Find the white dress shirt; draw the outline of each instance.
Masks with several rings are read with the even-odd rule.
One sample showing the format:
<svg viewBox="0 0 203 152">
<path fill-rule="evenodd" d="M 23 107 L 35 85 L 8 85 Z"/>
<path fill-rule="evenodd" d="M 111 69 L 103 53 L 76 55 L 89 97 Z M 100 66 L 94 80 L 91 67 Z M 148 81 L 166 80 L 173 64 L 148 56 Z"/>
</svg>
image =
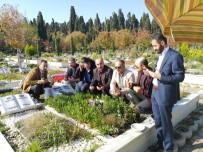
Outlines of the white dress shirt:
<svg viewBox="0 0 203 152">
<path fill-rule="evenodd" d="M 156 70 L 155 74 L 157 71 L 160 71 L 160 68 L 164 58 L 166 54 L 169 49 L 169 46 L 167 46 L 164 50 L 159 56 L 157 64 Z M 154 86 L 158 86 L 158 80 L 155 78 L 154 78 L 152 83 L 153 83 Z"/>
</svg>

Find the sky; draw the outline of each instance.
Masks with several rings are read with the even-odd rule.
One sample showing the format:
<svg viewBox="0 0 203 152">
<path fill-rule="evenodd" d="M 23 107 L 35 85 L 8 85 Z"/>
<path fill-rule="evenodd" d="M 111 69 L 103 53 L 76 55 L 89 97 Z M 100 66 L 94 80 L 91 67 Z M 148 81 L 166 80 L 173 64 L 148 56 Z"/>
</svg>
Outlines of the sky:
<svg viewBox="0 0 203 152">
<path fill-rule="evenodd" d="M 101 22 L 105 21 L 105 18 L 109 18 L 112 14 L 114 12 L 118 13 L 118 9 L 122 9 L 124 15 L 126 20 L 128 12 L 131 12 L 131 14 L 135 14 L 136 18 L 139 20 L 143 13 L 143 12 L 148 13 L 149 13 L 150 17 L 151 20 L 153 18 L 147 9 L 144 3 L 144 0 L 0 0 L 0 7 L 4 4 L 9 4 L 13 6 L 17 7 L 18 11 L 21 13 L 30 20 L 34 19 L 32 18 L 37 18 L 38 12 L 41 11 L 45 22 L 51 23 L 52 19 L 53 18 L 55 22 L 61 23 L 66 22 L 68 22 L 70 17 L 70 6 L 74 6 L 77 16 L 83 16 L 85 21 L 86 22 L 87 22 L 89 18 L 95 19 L 96 15 L 97 12 L 98 14 Z"/>
</svg>

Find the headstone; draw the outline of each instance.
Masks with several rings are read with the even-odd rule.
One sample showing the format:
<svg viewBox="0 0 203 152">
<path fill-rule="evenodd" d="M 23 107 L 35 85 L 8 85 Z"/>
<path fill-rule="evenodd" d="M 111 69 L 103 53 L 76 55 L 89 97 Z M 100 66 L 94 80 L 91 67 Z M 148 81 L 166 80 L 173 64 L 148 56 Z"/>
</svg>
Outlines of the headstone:
<svg viewBox="0 0 203 152">
<path fill-rule="evenodd" d="M 2 115 L 6 115 L 14 113 L 19 112 L 26 110 L 35 108 L 36 106 L 36 105 L 32 99 L 29 94 L 25 93 L 21 94 L 19 94 L 6 96 L 4 97 L 0 97 L 0 110 Z"/>
<path fill-rule="evenodd" d="M 3 68 L 0 68 L 0 74 L 4 74 L 4 72 Z"/>
<path fill-rule="evenodd" d="M 29 94 L 25 93 L 21 94 L 16 94 L 15 96 L 17 100 L 19 105 L 20 105 L 21 110 L 26 110 L 35 108 L 35 104 L 33 100 L 32 99 Z"/>
<path fill-rule="evenodd" d="M 0 106 L 1 114 L 6 114 L 4 115 L 9 114 L 19 112 L 21 111 L 20 107 L 16 99 L 13 95 L 9 95 L 11 96 L 1 97 L 0 100 Z"/>
<path fill-rule="evenodd" d="M 3 68 L 4 73 L 6 74 L 10 74 L 11 72 L 10 73 L 10 69 L 6 68 Z"/>
</svg>

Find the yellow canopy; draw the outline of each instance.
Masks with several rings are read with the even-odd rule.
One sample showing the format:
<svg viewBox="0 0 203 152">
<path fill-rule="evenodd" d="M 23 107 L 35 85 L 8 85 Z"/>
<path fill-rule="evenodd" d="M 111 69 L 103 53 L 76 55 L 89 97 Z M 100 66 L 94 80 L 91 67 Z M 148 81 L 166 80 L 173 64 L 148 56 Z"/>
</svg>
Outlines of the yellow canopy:
<svg viewBox="0 0 203 152">
<path fill-rule="evenodd" d="M 145 0 L 145 3 L 147 7 L 159 25 L 163 33 L 166 37 L 171 37 L 177 42 L 203 43 L 203 0 Z"/>
</svg>

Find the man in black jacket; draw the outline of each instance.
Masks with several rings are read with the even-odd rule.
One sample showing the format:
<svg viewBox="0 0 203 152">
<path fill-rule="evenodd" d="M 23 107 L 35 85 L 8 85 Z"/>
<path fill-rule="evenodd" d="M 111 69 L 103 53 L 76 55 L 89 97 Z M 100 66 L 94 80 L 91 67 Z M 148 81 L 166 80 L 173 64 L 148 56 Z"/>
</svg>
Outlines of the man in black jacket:
<svg viewBox="0 0 203 152">
<path fill-rule="evenodd" d="M 97 69 L 96 67 L 93 71 L 93 80 L 89 88 L 91 92 L 93 92 L 95 94 L 102 94 L 102 93 L 110 95 L 109 94 L 110 84 L 113 72 L 113 71 L 114 70 L 109 67 L 105 65 L 104 66 L 104 62 L 102 58 L 98 59 L 95 62 Z"/>
</svg>

